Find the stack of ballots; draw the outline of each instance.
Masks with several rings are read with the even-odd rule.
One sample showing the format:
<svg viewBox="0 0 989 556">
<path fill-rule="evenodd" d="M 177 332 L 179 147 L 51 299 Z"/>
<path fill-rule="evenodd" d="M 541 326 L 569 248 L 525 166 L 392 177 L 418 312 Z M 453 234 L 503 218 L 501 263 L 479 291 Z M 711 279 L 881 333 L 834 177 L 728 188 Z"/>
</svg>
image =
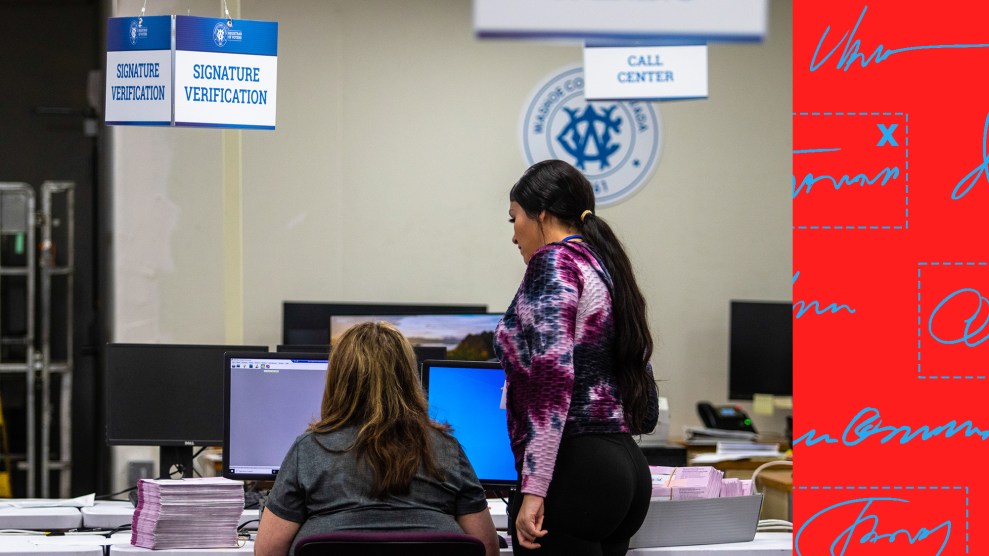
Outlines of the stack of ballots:
<svg viewBox="0 0 989 556">
<path fill-rule="evenodd" d="M 131 545 L 152 549 L 237 547 L 237 528 L 244 506 L 243 482 L 217 478 L 174 479 L 140 480 L 138 484 L 138 503 L 132 519 Z"/>
<path fill-rule="evenodd" d="M 733 496 L 752 495 L 751 480 L 724 479 L 723 472 L 709 466 L 678 467 L 650 466 L 653 482 L 652 497 L 670 500 L 687 500 Z"/>
</svg>

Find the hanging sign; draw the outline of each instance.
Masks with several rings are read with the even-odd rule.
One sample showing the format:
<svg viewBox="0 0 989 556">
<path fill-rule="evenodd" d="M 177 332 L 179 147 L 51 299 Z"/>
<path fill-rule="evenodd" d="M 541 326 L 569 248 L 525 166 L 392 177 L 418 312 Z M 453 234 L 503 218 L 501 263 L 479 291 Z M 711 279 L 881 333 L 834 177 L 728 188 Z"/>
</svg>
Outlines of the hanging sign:
<svg viewBox="0 0 989 556">
<path fill-rule="evenodd" d="M 474 0 L 474 24 L 476 34 L 481 37 L 492 37 L 600 39 L 633 39 L 674 38 L 701 41 L 723 41 L 760 40 L 765 36 L 767 28 L 767 0 L 585 0 Z"/>
<path fill-rule="evenodd" d="M 707 45 L 679 46 L 584 47 L 585 98 L 589 100 L 617 99 L 630 100 L 663 100 L 707 98 L 708 92 Z"/>
<path fill-rule="evenodd" d="M 143 17 L 139 23 L 138 18 L 112 18 L 108 20 L 105 115 L 107 125 L 170 125 L 172 120 L 171 73 L 172 17 L 166 16 Z"/>
<path fill-rule="evenodd" d="M 186 16 L 157 16 L 141 18 L 110 18 L 108 28 L 108 60 L 106 124 L 111 125 L 171 125 L 176 126 L 263 129 L 275 129 L 277 88 L 277 22 L 272 22 Z"/>
<path fill-rule="evenodd" d="M 235 20 L 228 26 L 228 20 L 187 16 L 176 16 L 175 83 L 175 126 L 194 126 L 274 129 L 277 76 L 277 22 Z"/>
</svg>

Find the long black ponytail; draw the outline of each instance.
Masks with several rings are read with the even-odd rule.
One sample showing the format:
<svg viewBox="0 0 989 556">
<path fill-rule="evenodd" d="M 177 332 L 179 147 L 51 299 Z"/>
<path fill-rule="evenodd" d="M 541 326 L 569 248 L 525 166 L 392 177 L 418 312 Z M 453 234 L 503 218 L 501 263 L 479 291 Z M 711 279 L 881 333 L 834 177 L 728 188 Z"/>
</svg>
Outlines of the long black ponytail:
<svg viewBox="0 0 989 556">
<path fill-rule="evenodd" d="M 531 165 L 510 191 L 510 201 L 517 202 L 530 218 L 537 219 L 542 210 L 552 214 L 563 223 L 578 230 L 584 239 L 593 249 L 612 278 L 613 284 L 612 296 L 615 333 L 614 367 L 625 413 L 626 421 L 633 433 L 642 433 L 649 411 L 650 388 L 655 391 L 656 385 L 646 367 L 653 353 L 653 342 L 648 323 L 645 299 L 637 285 L 631 263 L 621 242 L 608 224 L 594 213 L 595 199 L 591 184 L 581 172 L 569 164 L 559 160 L 547 160 Z"/>
</svg>

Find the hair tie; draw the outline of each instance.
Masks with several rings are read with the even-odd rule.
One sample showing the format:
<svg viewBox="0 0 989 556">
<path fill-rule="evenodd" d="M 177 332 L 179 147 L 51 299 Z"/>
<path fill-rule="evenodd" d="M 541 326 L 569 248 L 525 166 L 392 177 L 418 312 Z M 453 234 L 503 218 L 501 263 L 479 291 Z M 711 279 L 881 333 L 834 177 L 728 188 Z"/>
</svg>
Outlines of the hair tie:
<svg viewBox="0 0 989 556">
<path fill-rule="evenodd" d="M 590 210 L 586 210 L 581 214 L 580 218 L 581 222 L 584 222 L 587 215 L 589 214 L 593 214 L 594 213 Z"/>
</svg>

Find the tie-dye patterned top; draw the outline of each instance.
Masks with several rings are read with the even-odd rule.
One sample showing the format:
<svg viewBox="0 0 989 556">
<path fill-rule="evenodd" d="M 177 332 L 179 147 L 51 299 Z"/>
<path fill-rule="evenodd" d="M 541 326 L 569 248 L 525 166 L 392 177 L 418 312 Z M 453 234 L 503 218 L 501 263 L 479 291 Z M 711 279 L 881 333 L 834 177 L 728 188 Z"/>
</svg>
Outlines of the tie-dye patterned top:
<svg viewBox="0 0 989 556">
<path fill-rule="evenodd" d="M 561 437 L 581 434 L 629 432 L 611 363 L 611 347 L 614 342 L 611 277 L 587 244 L 578 242 L 550 243 L 537 250 L 531 258 L 518 292 L 495 331 L 495 352 L 506 371 L 508 428 L 516 463 L 522 470 L 521 492 L 545 496 L 551 481 Z M 650 406 L 656 409 L 656 400 L 650 400 Z M 646 430 L 656 425 L 654 420 Z"/>
</svg>

